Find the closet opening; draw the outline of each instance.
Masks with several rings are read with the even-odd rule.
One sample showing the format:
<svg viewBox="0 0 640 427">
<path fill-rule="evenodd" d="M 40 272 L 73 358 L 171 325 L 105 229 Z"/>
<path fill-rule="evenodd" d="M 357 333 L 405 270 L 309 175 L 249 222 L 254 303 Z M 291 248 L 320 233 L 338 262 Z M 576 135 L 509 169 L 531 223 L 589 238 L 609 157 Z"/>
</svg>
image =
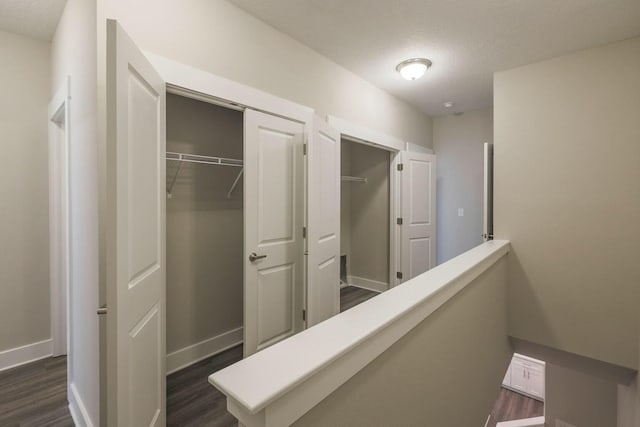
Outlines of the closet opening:
<svg viewBox="0 0 640 427">
<path fill-rule="evenodd" d="M 343 300 L 356 300 L 367 299 L 390 288 L 393 283 L 391 268 L 392 243 L 391 204 L 392 183 L 391 166 L 395 153 L 380 147 L 343 137 L 341 143 L 341 241 L 340 284 Z M 344 301 L 340 311 L 350 308 Z"/>
<path fill-rule="evenodd" d="M 166 211 L 166 334 L 167 374 L 175 372 L 222 351 L 243 343 L 243 247 L 244 241 L 243 212 L 243 120 L 244 113 L 234 109 L 167 92 L 166 109 L 166 168 L 167 188 Z"/>
</svg>

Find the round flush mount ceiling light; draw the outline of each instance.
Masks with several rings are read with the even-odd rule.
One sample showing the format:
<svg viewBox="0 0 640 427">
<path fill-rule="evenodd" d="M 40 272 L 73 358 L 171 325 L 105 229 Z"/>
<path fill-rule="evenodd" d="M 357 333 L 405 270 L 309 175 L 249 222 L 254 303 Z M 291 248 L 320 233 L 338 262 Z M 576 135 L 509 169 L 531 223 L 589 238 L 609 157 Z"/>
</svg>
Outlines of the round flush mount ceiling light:
<svg viewBox="0 0 640 427">
<path fill-rule="evenodd" d="M 443 104 L 443 106 L 446 108 L 451 108 L 456 104 L 452 103 L 454 102 L 448 101 Z"/>
<path fill-rule="evenodd" d="M 396 66 L 396 71 L 398 71 L 403 78 L 407 80 L 416 80 L 423 76 L 427 69 L 431 67 L 432 63 L 429 59 L 423 58 L 414 58 L 403 61 Z"/>
</svg>

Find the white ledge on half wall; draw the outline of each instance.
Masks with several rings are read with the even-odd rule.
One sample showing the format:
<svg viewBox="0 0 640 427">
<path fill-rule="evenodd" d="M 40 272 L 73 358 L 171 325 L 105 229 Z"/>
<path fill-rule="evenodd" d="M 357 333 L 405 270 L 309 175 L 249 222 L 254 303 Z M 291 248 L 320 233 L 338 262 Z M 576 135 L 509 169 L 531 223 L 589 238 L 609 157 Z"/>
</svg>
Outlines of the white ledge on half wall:
<svg viewBox="0 0 640 427">
<path fill-rule="evenodd" d="M 510 251 L 509 241 L 493 240 L 482 244 L 410 280 L 352 308 L 211 375 L 208 381 L 227 396 L 227 408 L 244 426 L 283 426 L 290 425 L 329 395 L 475 279 Z"/>
</svg>

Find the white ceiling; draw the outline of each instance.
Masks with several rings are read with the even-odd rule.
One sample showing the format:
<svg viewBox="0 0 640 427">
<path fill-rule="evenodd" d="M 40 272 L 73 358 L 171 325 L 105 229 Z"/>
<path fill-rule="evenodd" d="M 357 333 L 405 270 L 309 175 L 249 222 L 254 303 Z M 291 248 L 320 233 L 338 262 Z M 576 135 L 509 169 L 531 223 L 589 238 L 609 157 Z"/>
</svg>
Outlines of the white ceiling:
<svg viewBox="0 0 640 427">
<path fill-rule="evenodd" d="M 52 38 L 67 0 L 0 0 L 0 30 L 24 35 L 42 40 L 50 41 Z"/>
<path fill-rule="evenodd" d="M 585 48 L 633 37 L 640 34 L 640 0 L 268 0 L 229 0 L 246 11 L 305 44 L 379 87 L 411 103 L 430 115 L 471 110 L 492 105 L 492 72 L 511 68 Z M 420 81 L 404 81 L 394 70 L 398 62 L 411 57 L 428 57 L 435 64 Z M 445 109 L 442 104 L 447 101 L 455 102 L 455 108 Z"/>
</svg>

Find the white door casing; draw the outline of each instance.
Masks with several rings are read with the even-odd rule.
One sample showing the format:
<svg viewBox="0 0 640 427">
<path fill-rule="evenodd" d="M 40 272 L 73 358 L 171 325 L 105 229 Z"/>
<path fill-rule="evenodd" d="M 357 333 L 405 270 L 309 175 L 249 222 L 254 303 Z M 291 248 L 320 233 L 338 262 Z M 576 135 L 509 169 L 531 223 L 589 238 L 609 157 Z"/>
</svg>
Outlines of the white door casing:
<svg viewBox="0 0 640 427">
<path fill-rule="evenodd" d="M 307 327 L 312 326 L 338 313 L 340 308 L 340 185 L 340 171 L 341 137 L 339 132 L 331 127 L 323 120 L 316 116 L 313 122 L 308 144 L 308 205 L 307 272 Z"/>
<path fill-rule="evenodd" d="M 434 267 L 436 258 L 435 254 L 436 226 L 436 156 L 432 154 L 403 151 L 402 156 L 403 169 L 400 175 L 402 190 L 401 261 L 404 282 Z"/>
<path fill-rule="evenodd" d="M 69 366 L 71 357 L 69 352 L 71 337 L 70 332 L 72 325 L 69 319 L 70 312 L 69 308 L 71 291 L 70 274 L 71 269 L 70 226 L 69 216 L 70 212 L 70 174 L 69 150 L 70 144 L 70 76 L 67 76 L 63 85 L 58 90 L 48 106 L 49 120 L 49 214 L 50 260 L 52 356 L 68 355 L 67 362 Z M 70 369 L 67 374 L 69 385 L 71 382 Z"/>
<path fill-rule="evenodd" d="M 247 109 L 244 116 L 244 171 L 245 242 L 244 275 L 244 353 L 245 357 L 303 330 L 304 279 L 304 252 L 303 230 L 304 208 L 304 166 L 303 143 L 305 127 L 302 123 Z M 252 253 L 259 257 L 252 262 L 249 257 Z"/>
<path fill-rule="evenodd" d="M 116 21 L 107 20 L 107 226 L 107 407 L 108 424 L 121 427 L 162 426 L 166 424 L 165 343 L 165 158 L 165 108 L 166 94 L 165 83 Z"/>
</svg>

